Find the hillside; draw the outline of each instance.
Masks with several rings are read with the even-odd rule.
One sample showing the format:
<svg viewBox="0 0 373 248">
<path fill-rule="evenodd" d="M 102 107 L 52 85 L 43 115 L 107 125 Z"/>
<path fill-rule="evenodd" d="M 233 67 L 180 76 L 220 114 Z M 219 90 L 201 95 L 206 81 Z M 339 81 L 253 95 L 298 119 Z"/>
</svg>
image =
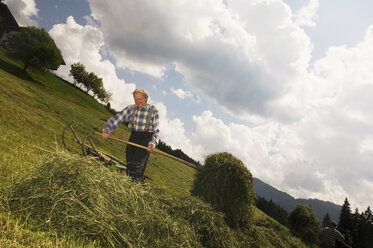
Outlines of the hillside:
<svg viewBox="0 0 373 248">
<path fill-rule="evenodd" d="M 278 205 L 283 208 L 288 212 L 293 210 L 297 204 L 303 204 L 311 206 L 317 218 L 321 221 L 327 212 L 331 219 L 338 222 L 341 209 L 341 206 L 335 204 L 331 202 L 314 199 L 297 199 L 285 192 L 280 191 L 266 183 L 254 177 L 253 180 L 256 193 L 267 200 L 271 200 Z"/>
<path fill-rule="evenodd" d="M 221 213 L 215 212 L 211 206 L 190 195 L 190 190 L 194 181 L 195 170 L 168 158 L 153 153 L 150 157 L 146 173 L 152 180 L 144 187 L 135 184 L 116 171 L 104 167 L 101 162 L 93 158 L 82 158 L 79 148 L 70 138 L 68 141 L 74 152 L 66 152 L 61 141 L 61 131 L 68 122 L 74 121 L 74 127 L 80 138 L 93 129 L 100 129 L 104 124 L 103 119 L 107 119 L 112 115 L 94 99 L 72 85 L 51 73 L 23 72 L 20 64 L 5 57 L 4 52 L 0 50 L 0 206 L 0 230 L 4 235 L 0 237 L 0 247 L 149 247 L 149 243 L 154 247 L 233 247 L 306 247 L 285 228 L 259 210 L 254 208 L 254 224 L 249 234 L 230 228 L 224 223 Z M 104 141 L 99 137 L 92 137 L 98 148 L 124 161 L 124 145 L 114 141 Z M 121 126 L 112 135 L 125 140 L 130 136 L 126 126 Z"/>
</svg>

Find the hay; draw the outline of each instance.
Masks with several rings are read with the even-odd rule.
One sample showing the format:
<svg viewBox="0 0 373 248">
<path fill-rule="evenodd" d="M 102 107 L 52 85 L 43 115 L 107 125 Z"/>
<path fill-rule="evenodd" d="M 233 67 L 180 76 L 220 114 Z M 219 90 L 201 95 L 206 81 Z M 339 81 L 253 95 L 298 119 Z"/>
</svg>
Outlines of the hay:
<svg viewBox="0 0 373 248">
<path fill-rule="evenodd" d="M 72 237 L 79 241 L 94 242 L 100 247 L 228 247 L 235 242 L 232 233 L 224 221 L 224 216 L 216 212 L 208 205 L 195 198 L 189 197 L 181 198 L 167 194 L 164 190 L 154 185 L 143 185 L 132 182 L 126 175 L 108 169 L 94 159 L 84 158 L 61 153 L 55 155 L 49 160 L 33 169 L 27 178 L 9 187 L 6 191 L 2 192 L 7 202 L 2 204 L 9 207 L 9 211 L 14 215 L 22 218 L 38 231 L 54 231 L 61 235 Z"/>
<path fill-rule="evenodd" d="M 210 155 L 206 158 L 204 167 L 203 165 L 197 173 L 193 188 L 191 192 L 195 195 L 200 197 L 207 202 L 212 204 L 217 210 L 223 212 L 225 215 L 225 219 L 228 225 L 233 228 L 250 228 L 252 221 L 252 205 L 254 201 L 254 194 L 252 176 L 249 171 L 239 159 L 228 153 L 218 153 Z"/>
</svg>

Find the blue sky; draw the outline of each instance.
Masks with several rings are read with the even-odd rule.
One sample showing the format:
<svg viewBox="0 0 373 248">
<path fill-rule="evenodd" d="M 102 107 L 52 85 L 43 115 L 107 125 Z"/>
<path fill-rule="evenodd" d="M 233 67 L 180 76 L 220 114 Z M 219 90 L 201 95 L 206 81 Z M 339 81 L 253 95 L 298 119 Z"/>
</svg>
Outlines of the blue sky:
<svg viewBox="0 0 373 248">
<path fill-rule="evenodd" d="M 112 106 L 119 110 L 132 102 L 131 92 L 137 87 L 147 88 L 151 97 L 150 102 L 158 107 L 161 115 L 161 139 L 174 148 L 179 148 L 196 159 L 203 161 L 206 155 L 217 152 L 229 152 L 242 160 L 254 176 L 296 197 L 317 198 L 341 204 L 347 196 L 353 208 L 357 206 L 361 212 L 373 203 L 373 128 L 373 110 L 371 102 L 373 98 L 373 2 L 366 0 L 229 0 L 223 1 L 213 0 L 195 1 L 173 0 L 134 1 L 124 0 L 5 0 L 21 26 L 33 25 L 46 28 L 61 50 L 67 65 L 61 66 L 56 74 L 71 81 L 68 75 L 70 63 L 81 62 L 91 71 L 103 78 L 105 88 L 112 93 Z"/>
</svg>

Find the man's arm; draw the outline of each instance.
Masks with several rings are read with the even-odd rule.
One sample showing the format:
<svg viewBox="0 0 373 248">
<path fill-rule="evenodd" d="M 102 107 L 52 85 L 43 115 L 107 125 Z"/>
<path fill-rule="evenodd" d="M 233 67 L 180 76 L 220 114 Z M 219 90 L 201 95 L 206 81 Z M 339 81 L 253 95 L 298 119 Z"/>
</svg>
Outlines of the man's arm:
<svg viewBox="0 0 373 248">
<path fill-rule="evenodd" d="M 109 120 L 107 122 L 105 126 L 102 130 L 101 132 L 101 136 L 105 139 L 106 139 L 109 137 L 109 133 L 116 129 L 120 124 L 120 123 L 128 121 L 129 117 L 131 114 L 131 104 L 124 109 L 116 114 Z"/>
<path fill-rule="evenodd" d="M 159 117 L 158 110 L 155 109 L 153 113 L 152 124 L 152 128 L 153 132 L 152 139 L 149 143 L 148 146 L 148 151 L 151 153 L 157 144 L 159 139 Z"/>
</svg>

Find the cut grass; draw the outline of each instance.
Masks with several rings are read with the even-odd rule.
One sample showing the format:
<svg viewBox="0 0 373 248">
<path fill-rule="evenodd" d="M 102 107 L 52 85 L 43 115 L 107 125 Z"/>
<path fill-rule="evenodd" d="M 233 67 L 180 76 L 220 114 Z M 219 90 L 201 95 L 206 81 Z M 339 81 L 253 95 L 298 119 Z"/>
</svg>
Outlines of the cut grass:
<svg viewBox="0 0 373 248">
<path fill-rule="evenodd" d="M 25 178 L 3 190 L 6 201 L 2 204 L 9 207 L 8 211 L 31 223 L 36 230 L 47 231 L 52 230 L 58 233 L 65 233 L 71 236 L 76 236 L 78 241 L 87 240 L 91 243 L 95 241 L 104 247 L 230 247 L 226 245 L 228 241 L 235 242 L 228 233 L 233 232 L 225 225 L 223 215 L 217 213 L 208 205 L 197 199 L 173 196 L 155 185 L 145 185 L 133 183 L 128 177 L 106 168 L 94 158 L 87 157 L 83 158 L 64 153 L 52 155 L 52 158 L 39 166 L 35 166 Z"/>
</svg>

